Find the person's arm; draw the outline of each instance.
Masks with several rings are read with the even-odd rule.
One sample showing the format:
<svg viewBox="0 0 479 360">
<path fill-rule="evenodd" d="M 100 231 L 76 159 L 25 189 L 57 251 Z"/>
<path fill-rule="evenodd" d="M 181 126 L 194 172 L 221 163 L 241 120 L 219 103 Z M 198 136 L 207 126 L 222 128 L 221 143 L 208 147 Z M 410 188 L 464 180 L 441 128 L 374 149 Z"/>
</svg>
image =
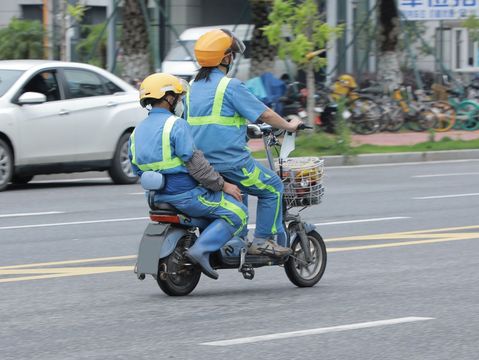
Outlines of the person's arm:
<svg viewBox="0 0 479 360">
<path fill-rule="evenodd" d="M 128 143 L 128 154 L 132 169 L 132 170 L 137 176 L 141 176 L 142 173 L 140 169 L 134 164 L 133 164 L 132 160 L 131 145 L 131 136 Z"/>
<path fill-rule="evenodd" d="M 241 193 L 238 187 L 225 181 L 221 175 L 215 171 L 202 152 L 194 148 L 194 141 L 185 121 L 182 119 L 176 121 L 174 128 L 175 128 L 174 136 L 175 146 L 175 151 L 177 156 L 184 161 L 186 167 L 190 175 L 203 186 L 208 189 L 215 192 L 222 191 L 231 195 L 241 202 Z"/>
<path fill-rule="evenodd" d="M 217 172 L 214 169 L 204 156 L 203 152 L 199 150 L 195 150 L 189 161 L 185 162 L 185 165 L 190 175 L 202 185 L 202 186 L 215 192 L 222 191 L 231 195 L 239 201 L 243 200 L 242 199 L 241 193 L 238 187 L 225 181 L 221 175 Z"/>
<path fill-rule="evenodd" d="M 293 119 L 289 122 L 284 119 L 278 114 L 269 108 L 264 112 L 262 113 L 258 119 L 270 125 L 275 128 L 279 129 L 283 129 L 290 132 L 294 132 L 298 129 L 296 128 L 304 122 L 296 118 Z"/>
<path fill-rule="evenodd" d="M 276 128 L 283 129 L 292 132 L 296 131 L 297 127 L 302 123 L 299 119 L 294 119 L 289 122 L 285 120 L 278 114 L 265 105 L 251 93 L 243 83 L 236 79 L 232 79 L 230 83 L 231 85 L 230 100 L 238 113 L 245 118 L 253 122 L 260 120 Z"/>
</svg>

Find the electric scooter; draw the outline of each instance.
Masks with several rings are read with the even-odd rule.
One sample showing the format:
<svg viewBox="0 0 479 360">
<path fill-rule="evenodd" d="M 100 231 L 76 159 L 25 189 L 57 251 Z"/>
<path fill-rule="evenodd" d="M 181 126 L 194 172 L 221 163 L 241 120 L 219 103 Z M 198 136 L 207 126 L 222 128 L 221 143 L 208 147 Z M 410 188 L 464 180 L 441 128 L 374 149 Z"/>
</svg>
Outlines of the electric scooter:
<svg viewBox="0 0 479 360">
<path fill-rule="evenodd" d="M 298 287 L 311 287 L 320 281 L 325 271 L 327 259 L 326 247 L 322 238 L 313 225 L 302 221 L 299 212 L 309 207 L 320 203 L 324 192 L 322 177 L 324 168 L 322 159 L 314 158 L 296 158 L 288 159 L 288 155 L 294 150 L 295 133 L 285 133 L 279 158 L 276 165 L 271 150 L 279 147 L 278 133 L 270 126 L 265 124 L 249 124 L 247 135 L 251 138 L 263 138 L 269 166 L 275 171 L 278 166 L 278 174 L 282 178 L 285 188 L 283 199 L 284 222 L 287 235 L 280 245 L 290 247 L 294 252 L 286 258 L 274 258 L 263 255 L 247 255 L 248 241 L 235 236 L 221 249 L 210 255 L 210 265 L 216 269 L 238 269 L 245 279 L 253 280 L 255 273 L 255 269 L 264 266 L 283 266 L 290 281 Z M 151 275 L 157 282 L 162 291 L 171 296 L 184 296 L 192 292 L 198 284 L 202 271 L 185 257 L 186 250 L 193 245 L 201 231 L 209 225 L 209 220 L 202 218 L 194 218 L 180 212 L 168 203 L 154 203 L 155 192 L 161 190 L 164 184 L 160 173 L 154 173 L 158 181 L 145 181 L 153 172 L 144 172 L 141 179 L 142 185 L 148 193 L 148 200 L 151 221 L 148 225 L 141 240 L 135 270 L 138 279 L 144 280 L 147 274 Z M 294 213 L 290 210 L 300 207 L 300 211 Z"/>
</svg>

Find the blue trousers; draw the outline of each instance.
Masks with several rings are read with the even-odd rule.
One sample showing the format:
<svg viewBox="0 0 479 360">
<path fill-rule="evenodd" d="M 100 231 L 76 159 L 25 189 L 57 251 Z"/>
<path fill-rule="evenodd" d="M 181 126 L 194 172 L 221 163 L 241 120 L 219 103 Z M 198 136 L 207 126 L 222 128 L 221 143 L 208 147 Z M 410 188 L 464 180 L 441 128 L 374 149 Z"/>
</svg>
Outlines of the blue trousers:
<svg viewBox="0 0 479 360">
<path fill-rule="evenodd" d="M 222 176 L 238 186 L 246 193 L 258 197 L 255 237 L 260 238 L 270 238 L 276 234 L 283 236 L 285 231 L 283 224 L 282 203 L 283 185 L 281 180 L 275 172 L 263 166 L 257 161 L 250 157 L 241 167 L 233 170 L 221 172 Z"/>
<path fill-rule="evenodd" d="M 184 193 L 175 195 L 157 194 L 155 197 L 155 202 L 168 202 L 182 212 L 192 217 L 197 217 L 211 219 L 224 219 L 234 230 L 234 235 L 239 234 L 247 225 L 248 220 L 246 207 L 243 203 L 239 202 L 231 196 L 222 192 L 213 192 L 201 187 L 196 188 Z"/>
</svg>

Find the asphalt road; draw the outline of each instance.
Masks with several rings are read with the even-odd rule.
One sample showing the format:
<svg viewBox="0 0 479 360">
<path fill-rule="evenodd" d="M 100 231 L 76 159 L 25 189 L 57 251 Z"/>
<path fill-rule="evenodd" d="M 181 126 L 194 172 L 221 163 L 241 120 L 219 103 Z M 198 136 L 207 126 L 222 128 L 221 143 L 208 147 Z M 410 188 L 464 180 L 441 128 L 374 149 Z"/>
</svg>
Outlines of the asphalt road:
<svg viewBox="0 0 479 360">
<path fill-rule="evenodd" d="M 194 293 L 184 298 L 171 298 L 162 293 L 153 279 L 137 280 L 132 270 L 139 241 L 147 222 L 147 207 L 139 186 L 115 186 L 101 173 L 36 178 L 32 184 L 14 187 L 0 194 L 0 360 L 67 359 L 433 359 L 479 359 L 479 256 L 479 161 L 465 161 L 377 166 L 327 168 L 326 196 L 322 205 L 304 211 L 304 219 L 317 224 L 328 246 L 328 265 L 323 279 L 314 288 L 300 289 L 293 286 L 279 267 L 257 269 L 254 281 L 244 280 L 236 270 L 221 271 L 218 282 L 203 277 Z M 214 343 L 233 339 L 243 344 Z"/>
</svg>

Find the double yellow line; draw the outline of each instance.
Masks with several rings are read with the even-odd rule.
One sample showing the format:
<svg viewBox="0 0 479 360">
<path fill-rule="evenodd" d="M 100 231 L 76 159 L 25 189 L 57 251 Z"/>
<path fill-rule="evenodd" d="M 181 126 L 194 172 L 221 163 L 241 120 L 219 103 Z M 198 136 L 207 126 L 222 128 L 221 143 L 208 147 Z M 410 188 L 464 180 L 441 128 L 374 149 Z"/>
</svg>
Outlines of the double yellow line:
<svg viewBox="0 0 479 360">
<path fill-rule="evenodd" d="M 479 229 L 479 225 L 455 227 L 403 232 L 343 237 L 334 238 L 326 240 L 328 253 L 406 246 L 421 245 L 464 240 L 479 240 L 479 231 L 475 232 L 474 230 Z M 53 262 L 49 262 L 8 266 L 0 267 L 0 283 L 4 283 L 75 276 L 101 274 L 128 271 L 133 271 L 133 266 L 70 266 L 77 264 L 99 263 L 106 262 L 130 260 L 136 259 L 135 255 L 123 256 L 83 259 Z M 379 243 L 364 245 L 335 247 L 329 245 L 332 243 L 347 242 L 356 242 L 359 241 L 383 241 Z"/>
</svg>

